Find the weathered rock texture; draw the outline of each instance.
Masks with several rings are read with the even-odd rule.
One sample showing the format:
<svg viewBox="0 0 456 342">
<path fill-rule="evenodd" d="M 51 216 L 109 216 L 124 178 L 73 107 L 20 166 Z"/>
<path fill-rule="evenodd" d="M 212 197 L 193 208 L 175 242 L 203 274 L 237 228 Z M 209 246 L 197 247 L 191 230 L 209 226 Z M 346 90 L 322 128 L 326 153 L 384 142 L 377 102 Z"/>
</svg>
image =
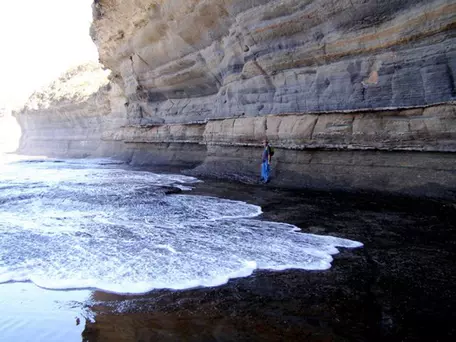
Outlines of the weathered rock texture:
<svg viewBox="0 0 456 342">
<path fill-rule="evenodd" d="M 454 37 L 456 5 L 455 1 L 409 0 L 374 1 L 370 0 L 294 0 L 268 1 L 222 0 L 142 1 L 101 0 L 95 5 L 96 19 L 93 26 L 93 37 L 99 48 L 101 61 L 118 76 L 138 121 L 142 123 L 185 122 L 237 115 L 251 116 L 295 112 L 346 110 L 369 108 L 417 106 L 452 100 L 455 96 L 454 81 L 456 77 L 456 41 Z"/>
<path fill-rule="evenodd" d="M 192 173 L 247 178 L 256 174 L 260 140 L 267 136 L 277 148 L 276 162 L 276 183 L 313 187 L 334 188 L 371 189 L 453 196 L 456 188 L 456 92 L 456 2 L 452 0 L 339 0 L 177 0 L 173 1 L 153 0 L 98 0 L 93 3 L 94 21 L 91 32 L 100 54 L 100 61 L 112 71 L 110 84 L 79 104 L 67 102 L 45 109 L 25 110 L 18 116 L 26 132 L 22 145 L 24 151 L 49 151 L 71 155 L 116 155 L 139 164 L 175 163 L 198 167 Z"/>
<path fill-rule="evenodd" d="M 115 84 L 110 84 L 108 77 L 109 72 L 102 69 L 101 65 L 94 63 L 88 63 L 70 70 L 44 89 L 36 92 L 32 95 L 22 109 L 14 114 L 22 129 L 22 136 L 19 151 L 24 153 L 57 156 L 81 157 L 95 155 L 101 155 L 105 153 L 101 138 L 102 132 L 111 127 L 119 127 L 127 121 L 123 114 L 123 98 Z M 121 111 L 117 108 L 121 106 Z"/>
</svg>

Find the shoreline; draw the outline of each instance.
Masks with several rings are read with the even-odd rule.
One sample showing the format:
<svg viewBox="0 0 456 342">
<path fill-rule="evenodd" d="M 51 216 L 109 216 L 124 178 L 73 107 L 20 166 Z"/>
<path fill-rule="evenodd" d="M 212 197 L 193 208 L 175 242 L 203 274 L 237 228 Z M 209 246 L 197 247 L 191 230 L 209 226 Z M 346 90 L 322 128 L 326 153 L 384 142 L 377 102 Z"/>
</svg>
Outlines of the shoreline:
<svg viewBox="0 0 456 342">
<path fill-rule="evenodd" d="M 456 208 L 434 201 L 407 201 L 389 196 L 378 198 L 373 195 L 337 194 L 289 191 L 205 180 L 193 189 L 191 195 L 213 195 L 235 200 L 242 200 L 262 206 L 263 212 L 259 219 L 286 222 L 300 227 L 304 232 L 342 237 L 362 242 L 364 247 L 357 249 L 340 249 L 328 271 L 287 270 L 283 271 L 256 270 L 250 277 L 231 279 L 226 285 L 210 288 L 197 288 L 179 291 L 159 290 L 140 296 L 123 296 L 95 291 L 94 296 L 99 298 L 97 309 L 102 318 L 94 323 L 88 323 L 83 334 L 90 341 L 108 339 L 114 328 L 121 326 L 121 330 L 141 332 L 141 337 L 164 340 L 192 339 L 211 340 L 219 338 L 242 340 L 277 340 L 279 335 L 281 339 L 314 341 L 389 340 L 393 341 L 422 339 L 435 340 L 449 340 L 456 332 L 450 329 L 451 299 L 447 295 L 456 292 L 456 288 L 452 281 L 456 276 L 450 261 L 455 254 L 451 249 L 451 238 L 456 236 L 456 225 L 450 222 L 450 214 L 456 214 Z M 123 335 L 118 341 L 134 341 Z M 124 308 L 119 313 L 114 307 Z M 426 292 L 426 300 L 421 299 Z"/>
<path fill-rule="evenodd" d="M 263 212 L 257 219 L 294 224 L 306 233 L 336 236 L 362 242 L 365 246 L 357 249 L 339 249 L 330 269 L 323 271 L 310 271 L 291 269 L 283 271 L 256 270 L 251 276 L 231 279 L 226 284 L 215 287 L 200 287 L 183 290 L 161 289 L 139 295 L 122 295 L 96 290 L 87 291 L 89 299 L 75 304 L 81 316 L 86 311 L 91 313 L 82 333 L 83 341 L 194 340 L 202 341 L 223 340 L 257 340 L 274 341 L 279 339 L 317 341 L 388 340 L 392 341 L 424 339 L 431 340 L 450 340 L 456 333 L 451 320 L 452 309 L 456 304 L 456 273 L 451 261 L 456 257 L 453 246 L 456 239 L 456 223 L 451 221 L 451 217 L 456 217 L 456 207 L 450 202 L 374 193 L 354 193 L 285 189 L 204 178 L 202 183 L 193 184 L 193 190 L 183 194 L 212 196 L 241 201 L 261 206 Z M 40 289 L 52 295 L 63 293 L 71 304 L 76 291 L 52 291 Z M 128 169 L 159 172 L 158 169 L 130 167 L 126 165 Z M 14 300 L 21 307 L 23 300 L 20 293 Z M 176 173 L 176 169 L 160 170 Z"/>
</svg>

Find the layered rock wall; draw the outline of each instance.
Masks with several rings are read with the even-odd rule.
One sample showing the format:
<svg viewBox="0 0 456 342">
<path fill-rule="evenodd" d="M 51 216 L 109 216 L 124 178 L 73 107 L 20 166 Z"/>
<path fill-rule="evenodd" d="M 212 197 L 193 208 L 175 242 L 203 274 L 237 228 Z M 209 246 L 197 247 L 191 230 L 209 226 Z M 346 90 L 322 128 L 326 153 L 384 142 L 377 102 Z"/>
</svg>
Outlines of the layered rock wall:
<svg viewBox="0 0 456 342">
<path fill-rule="evenodd" d="M 139 123 L 159 123 L 188 122 L 239 115 L 253 116 L 270 114 L 419 106 L 454 100 L 455 96 L 454 80 L 456 75 L 455 2 L 436 0 L 430 1 L 316 0 L 246 1 L 242 0 L 178 1 L 101 1 L 96 4 L 96 19 L 93 26 L 93 37 L 99 48 L 101 61 L 114 72 L 125 90 L 130 105 L 129 110 Z"/>
<path fill-rule="evenodd" d="M 44 89 L 36 92 L 31 96 L 23 108 L 14 114 L 22 129 L 22 136 L 19 149 L 22 153 L 53 156 L 77 157 L 100 156 L 110 153 L 101 139 L 103 131 L 112 127 L 119 127 L 128 122 L 125 116 L 123 92 L 114 84 L 110 83 L 108 77 L 109 71 L 103 70 L 102 66 L 96 63 L 88 63 L 70 70 Z"/>
<path fill-rule="evenodd" d="M 452 0 L 339 0 L 172 0 L 96 0 L 93 5 L 94 20 L 91 35 L 99 50 L 101 63 L 111 70 L 110 83 L 76 104 L 70 99 L 63 104 L 55 101 L 47 108 L 27 108 L 17 116 L 26 129 L 22 151 L 44 151 L 71 156 L 117 156 L 138 164 L 177 164 L 195 168 L 193 174 L 251 179 L 257 174 L 261 140 L 266 137 L 277 147 L 274 167 L 276 184 L 321 188 L 372 189 L 449 197 L 456 196 L 456 111 L 455 107 L 456 47 L 456 2 Z"/>
</svg>

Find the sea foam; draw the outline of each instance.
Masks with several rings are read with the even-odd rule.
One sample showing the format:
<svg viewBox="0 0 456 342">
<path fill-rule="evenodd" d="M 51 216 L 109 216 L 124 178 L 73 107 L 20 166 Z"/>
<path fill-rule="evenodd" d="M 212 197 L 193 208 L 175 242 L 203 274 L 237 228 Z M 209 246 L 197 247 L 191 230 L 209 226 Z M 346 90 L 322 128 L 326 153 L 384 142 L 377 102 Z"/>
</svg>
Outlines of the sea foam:
<svg viewBox="0 0 456 342">
<path fill-rule="evenodd" d="M 263 221 L 255 218 L 262 213 L 260 207 L 242 202 L 204 196 L 185 195 L 166 195 L 161 189 L 169 186 L 190 189 L 198 180 L 192 177 L 127 170 L 105 162 L 64 162 L 45 161 L 40 163 L 12 163 L 0 175 L 0 282 L 19 281 L 31 281 L 41 287 L 52 289 L 96 288 L 119 293 L 141 293 L 159 288 L 182 289 L 201 286 L 219 286 L 232 278 L 249 276 L 257 269 L 282 270 L 292 268 L 310 270 L 322 270 L 330 268 L 333 254 L 338 253 L 337 247 L 353 248 L 363 246 L 359 242 L 328 236 L 321 236 L 299 232 L 297 227 L 283 223 Z"/>
</svg>

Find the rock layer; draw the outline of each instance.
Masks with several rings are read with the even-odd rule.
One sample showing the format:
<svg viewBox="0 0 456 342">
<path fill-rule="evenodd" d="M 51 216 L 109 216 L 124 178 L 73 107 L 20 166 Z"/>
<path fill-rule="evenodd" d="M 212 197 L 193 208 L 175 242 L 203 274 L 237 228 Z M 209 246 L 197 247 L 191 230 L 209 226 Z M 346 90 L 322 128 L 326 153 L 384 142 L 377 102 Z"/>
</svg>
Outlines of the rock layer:
<svg viewBox="0 0 456 342">
<path fill-rule="evenodd" d="M 386 2 L 370 0 L 253 0 L 177 0 L 173 1 L 151 0 L 122 1 L 118 0 L 98 0 L 93 3 L 94 20 L 90 34 L 99 48 L 101 62 L 112 71 L 110 84 L 98 87 L 90 95 L 78 100 L 66 94 L 66 101 L 39 99 L 44 105 L 26 108 L 16 115 L 25 133 L 22 142 L 22 152 L 72 156 L 114 156 L 139 164 L 177 164 L 195 168 L 194 174 L 252 179 L 257 170 L 260 141 L 267 136 L 277 149 L 274 166 L 277 184 L 321 188 L 370 189 L 453 197 L 456 189 L 456 116 L 454 80 L 456 76 L 456 2 L 447 0 L 393 0 Z"/>
<path fill-rule="evenodd" d="M 140 123 L 186 122 L 244 114 L 248 116 L 297 112 L 363 109 L 428 105 L 455 99 L 456 54 L 455 33 L 456 3 L 452 1 L 412 1 L 394 0 L 386 2 L 370 0 L 314 0 L 248 1 L 240 0 L 146 1 L 125 2 L 119 0 L 101 1 L 96 4 L 97 13 L 92 32 L 99 49 L 101 61 L 113 71 L 124 88 L 133 112 Z"/>
<path fill-rule="evenodd" d="M 109 71 L 103 70 L 101 65 L 94 63 L 88 63 L 69 70 L 45 89 L 35 92 L 20 111 L 14 113 L 22 129 L 22 136 L 19 151 L 23 153 L 56 156 L 84 157 L 104 154 L 101 138 L 102 131 L 111 127 L 119 127 L 127 121 L 124 115 L 122 91 L 108 80 Z"/>
</svg>

